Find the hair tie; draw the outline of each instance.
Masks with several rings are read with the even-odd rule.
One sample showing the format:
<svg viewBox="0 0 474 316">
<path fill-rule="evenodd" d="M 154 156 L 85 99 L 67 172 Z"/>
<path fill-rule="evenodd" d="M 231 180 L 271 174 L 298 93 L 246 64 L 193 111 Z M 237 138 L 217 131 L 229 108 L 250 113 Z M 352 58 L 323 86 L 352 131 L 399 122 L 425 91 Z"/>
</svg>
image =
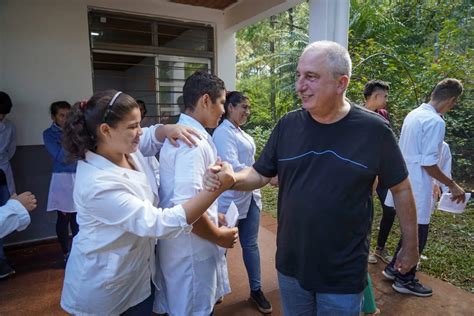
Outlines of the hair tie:
<svg viewBox="0 0 474 316">
<path fill-rule="evenodd" d="M 87 100 L 84 100 L 80 101 L 80 102 L 79 106 L 82 111 L 85 111 L 87 109 L 87 105 L 88 101 Z"/>
</svg>

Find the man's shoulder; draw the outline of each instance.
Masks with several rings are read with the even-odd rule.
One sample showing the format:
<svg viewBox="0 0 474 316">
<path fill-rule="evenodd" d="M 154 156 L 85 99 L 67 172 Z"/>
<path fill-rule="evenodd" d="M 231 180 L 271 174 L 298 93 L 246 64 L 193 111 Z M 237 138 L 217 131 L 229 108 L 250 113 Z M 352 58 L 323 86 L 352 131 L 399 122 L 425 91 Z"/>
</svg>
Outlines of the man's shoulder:
<svg viewBox="0 0 474 316">
<path fill-rule="evenodd" d="M 364 107 L 356 104 L 351 104 L 351 113 L 354 119 L 358 120 L 359 121 L 363 121 L 362 124 L 367 124 L 378 127 L 388 127 L 388 121 L 383 117 L 379 114 Z"/>
</svg>

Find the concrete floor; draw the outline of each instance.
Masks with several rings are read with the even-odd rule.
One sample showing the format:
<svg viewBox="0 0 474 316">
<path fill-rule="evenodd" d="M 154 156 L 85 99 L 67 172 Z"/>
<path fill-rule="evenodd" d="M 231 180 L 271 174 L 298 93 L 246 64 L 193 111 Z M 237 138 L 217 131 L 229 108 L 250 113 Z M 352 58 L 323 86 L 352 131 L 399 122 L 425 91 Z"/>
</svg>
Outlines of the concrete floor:
<svg viewBox="0 0 474 316">
<path fill-rule="evenodd" d="M 0 282 L 0 316 L 7 315 L 66 315 L 59 306 L 59 301 L 64 272 L 61 266 L 61 258 L 59 246 L 53 243 L 28 248 L 6 251 L 17 272 L 14 276 Z M 369 270 L 372 276 L 374 284 L 377 304 L 383 315 L 474 315 L 474 295 L 457 288 L 450 284 L 423 274 L 419 273 L 420 280 L 434 289 L 434 295 L 429 298 L 420 298 L 398 294 L 392 290 L 391 283 L 383 279 L 381 272 L 383 265 L 379 263 L 375 265 L 369 265 Z M 248 300 L 249 292 L 246 271 L 242 261 L 240 246 L 227 252 L 232 293 L 224 298 L 224 302 L 216 307 L 215 316 L 244 315 L 261 315 Z M 281 315 L 280 303 L 274 257 L 276 248 L 275 244 L 276 220 L 265 214 L 262 217 L 259 239 L 262 267 L 262 287 L 267 297 L 272 302 L 274 311 L 271 315 Z"/>
</svg>

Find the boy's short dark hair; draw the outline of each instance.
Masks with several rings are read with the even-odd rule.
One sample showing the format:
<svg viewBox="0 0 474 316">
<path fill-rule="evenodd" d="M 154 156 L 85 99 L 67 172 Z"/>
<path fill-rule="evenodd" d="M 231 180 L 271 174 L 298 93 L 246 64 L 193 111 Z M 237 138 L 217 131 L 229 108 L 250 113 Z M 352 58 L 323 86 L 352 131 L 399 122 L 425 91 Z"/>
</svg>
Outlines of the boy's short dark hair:
<svg viewBox="0 0 474 316">
<path fill-rule="evenodd" d="M 365 84 L 364 91 L 363 90 L 364 98 L 366 99 L 370 97 L 374 92 L 374 91 L 378 89 L 386 91 L 389 91 L 389 84 L 381 80 L 371 80 Z"/>
<path fill-rule="evenodd" d="M 66 101 L 55 101 L 57 102 L 53 102 L 50 106 L 50 114 L 53 116 L 55 116 L 59 110 L 60 109 L 71 109 L 71 104 Z"/>
<path fill-rule="evenodd" d="M 431 99 L 439 101 L 444 101 L 449 99 L 453 97 L 458 97 L 462 94 L 463 90 L 463 85 L 459 80 L 452 78 L 446 78 L 438 83 L 431 93 Z"/>
<path fill-rule="evenodd" d="M 11 110 L 12 106 L 12 103 L 10 98 L 8 94 L 2 91 L 0 91 L 0 114 L 9 114 Z"/>
<path fill-rule="evenodd" d="M 212 74 L 202 71 L 197 71 L 187 78 L 184 85 L 183 90 L 183 94 L 184 110 L 189 109 L 192 111 L 194 111 L 198 101 L 203 95 L 208 94 L 212 102 L 215 102 L 219 96 L 225 88 L 224 82 L 218 77 Z"/>
</svg>

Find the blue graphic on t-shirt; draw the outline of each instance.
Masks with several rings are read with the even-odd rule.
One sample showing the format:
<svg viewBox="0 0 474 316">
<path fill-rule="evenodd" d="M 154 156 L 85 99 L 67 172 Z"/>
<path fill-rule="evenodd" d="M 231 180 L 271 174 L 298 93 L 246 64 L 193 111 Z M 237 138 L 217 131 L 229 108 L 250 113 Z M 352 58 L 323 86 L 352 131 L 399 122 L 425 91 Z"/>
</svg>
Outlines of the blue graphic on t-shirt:
<svg viewBox="0 0 474 316">
<path fill-rule="evenodd" d="M 335 152 L 331 150 L 326 150 L 321 152 L 311 151 L 305 153 L 294 157 L 285 158 L 281 158 L 277 160 L 280 161 L 289 161 L 299 159 L 311 154 L 315 155 L 332 154 L 337 157 L 337 158 L 348 162 L 366 169 L 368 169 L 368 167 L 362 164 L 339 155 Z"/>
</svg>

